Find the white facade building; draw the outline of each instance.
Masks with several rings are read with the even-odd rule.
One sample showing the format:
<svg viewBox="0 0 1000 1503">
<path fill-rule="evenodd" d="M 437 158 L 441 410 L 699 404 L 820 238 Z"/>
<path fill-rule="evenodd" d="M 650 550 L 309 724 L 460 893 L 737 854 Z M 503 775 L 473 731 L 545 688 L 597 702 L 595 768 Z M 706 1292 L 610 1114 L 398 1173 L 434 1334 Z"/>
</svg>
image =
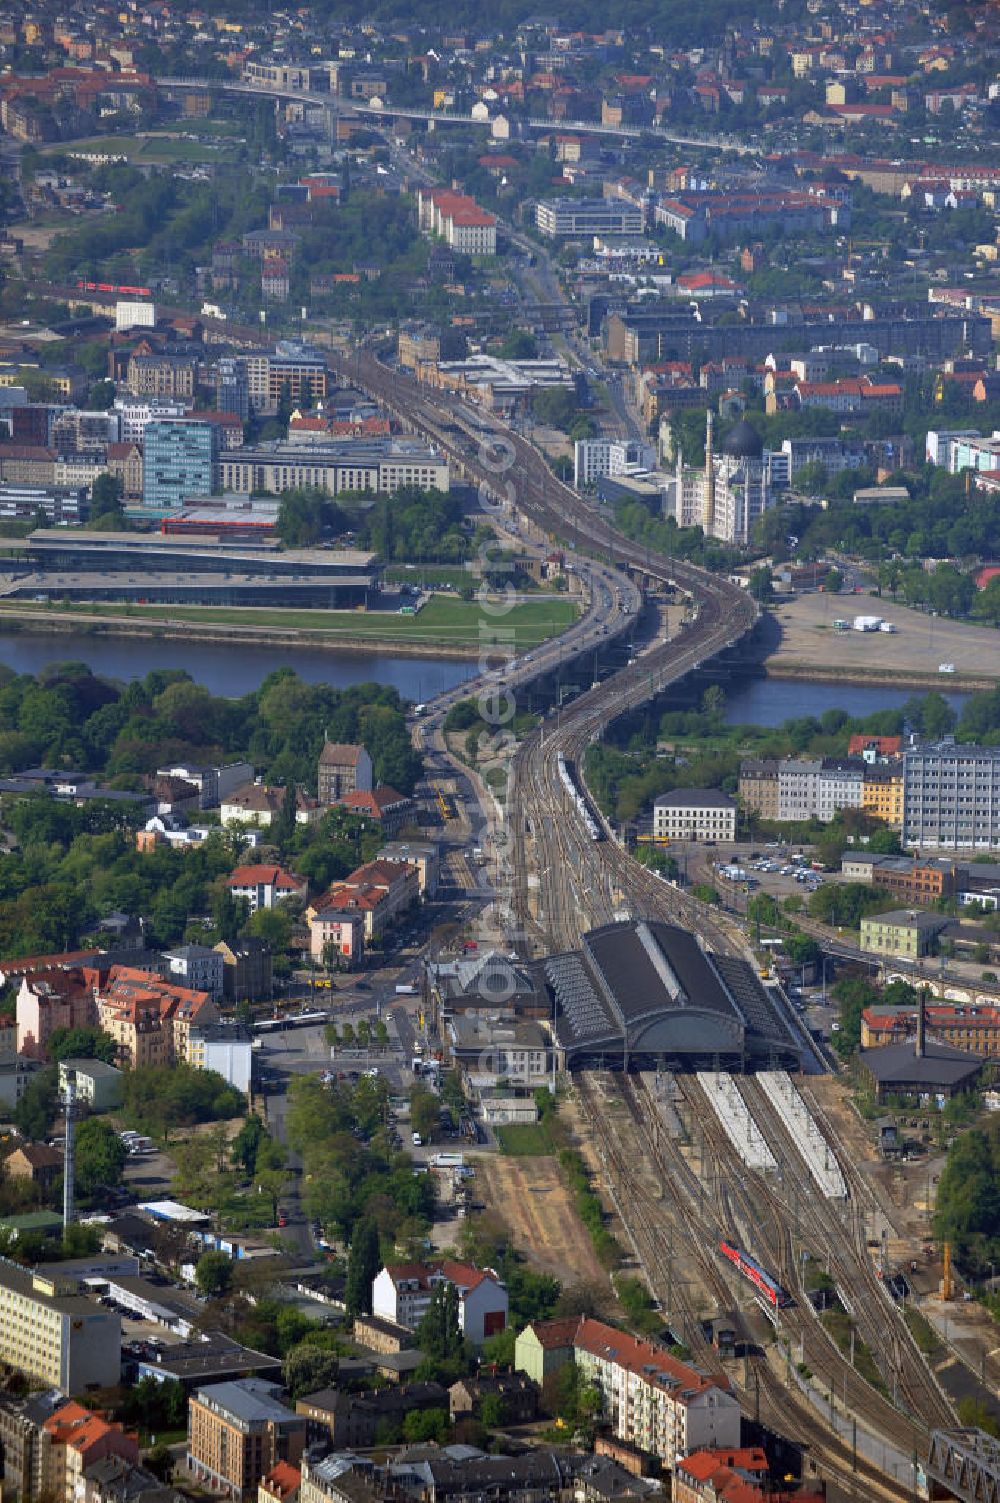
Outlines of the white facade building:
<svg viewBox="0 0 1000 1503">
<path fill-rule="evenodd" d="M 481 1345 L 486 1338 L 505 1329 L 508 1315 L 508 1300 L 506 1288 L 493 1272 L 446 1258 L 436 1262 L 386 1265 L 372 1283 L 372 1314 L 411 1329 L 416 1330 L 426 1313 L 435 1287 L 442 1283 L 451 1283 L 457 1288 L 459 1325 L 465 1337 L 475 1345 Z"/>
<path fill-rule="evenodd" d="M 731 797 L 715 789 L 680 788 L 656 797 L 653 806 L 653 833 L 656 840 L 690 840 L 720 842 L 730 842 L 736 839 L 736 803 Z"/>
</svg>

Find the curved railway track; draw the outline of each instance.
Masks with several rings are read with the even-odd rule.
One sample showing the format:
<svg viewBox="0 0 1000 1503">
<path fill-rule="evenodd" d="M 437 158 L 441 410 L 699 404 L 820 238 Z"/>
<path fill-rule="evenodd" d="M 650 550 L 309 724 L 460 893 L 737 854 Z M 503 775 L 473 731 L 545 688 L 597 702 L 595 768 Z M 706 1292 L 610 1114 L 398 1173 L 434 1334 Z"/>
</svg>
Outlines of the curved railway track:
<svg viewBox="0 0 1000 1503">
<path fill-rule="evenodd" d="M 608 922 L 623 908 L 681 923 L 724 952 L 746 954 L 746 939 L 735 924 L 667 884 L 632 858 L 611 838 L 591 839 L 559 780 L 558 756 L 573 764 L 583 792 L 582 769 L 587 750 L 613 720 L 642 704 L 747 634 L 757 617 L 757 607 L 741 589 L 682 561 L 660 558 L 623 537 L 552 475 L 540 454 L 515 433 L 489 434 L 463 416 L 460 403 L 398 375 L 363 353 L 342 372 L 414 427 L 430 435 L 476 480 L 554 538 L 561 538 L 617 568 L 670 583 L 692 597 L 696 616 L 677 639 L 653 645 L 628 666 L 574 699 L 521 742 L 514 758 L 511 832 L 513 885 L 510 901 L 518 943 L 530 951 L 534 940 L 554 949 L 575 947 L 582 929 Z M 896 1391 L 911 1412 L 904 1414 L 862 1378 L 804 1303 L 792 1308 L 790 1338 L 808 1339 L 810 1364 L 829 1389 L 896 1444 L 925 1449 L 929 1424 L 954 1423 L 950 1409 L 898 1316 L 886 1321 L 885 1292 L 873 1271 L 862 1237 L 823 1215 L 810 1230 L 813 1240 L 836 1255 L 842 1277 L 868 1307 L 857 1326 L 895 1377 Z M 746 1172 L 703 1101 L 694 1104 L 717 1167 L 719 1197 L 708 1207 L 703 1187 L 678 1149 L 656 1148 L 657 1163 L 706 1284 L 726 1307 L 732 1294 L 713 1251 L 719 1236 L 739 1225 L 752 1229 L 761 1258 L 805 1301 L 788 1207 L 762 1176 L 754 1176 L 752 1194 Z M 755 1380 L 767 1415 L 780 1432 L 793 1427 L 852 1497 L 908 1498 L 911 1492 L 850 1450 L 803 1398 L 761 1360 L 755 1364 Z M 602 1112 L 594 1109 L 586 1077 L 579 1077 L 581 1095 L 629 1231 L 661 1297 L 669 1283 L 660 1219 Z M 676 1303 L 693 1350 L 713 1362 L 694 1310 L 681 1293 Z M 510 462 L 502 489 L 485 444 L 505 449 Z M 628 1082 L 622 1087 L 630 1110 L 641 1115 L 642 1105 Z M 538 879 L 534 904 L 528 879 L 531 868 Z"/>
</svg>

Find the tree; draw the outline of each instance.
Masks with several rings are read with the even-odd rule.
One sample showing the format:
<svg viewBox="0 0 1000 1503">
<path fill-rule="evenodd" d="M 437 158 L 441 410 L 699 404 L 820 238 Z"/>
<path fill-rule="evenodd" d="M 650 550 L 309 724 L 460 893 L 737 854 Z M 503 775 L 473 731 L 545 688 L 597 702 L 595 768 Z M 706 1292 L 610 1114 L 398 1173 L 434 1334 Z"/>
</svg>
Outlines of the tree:
<svg viewBox="0 0 1000 1503">
<path fill-rule="evenodd" d="M 350 1245 L 345 1288 L 345 1302 L 348 1315 L 370 1314 L 372 1306 L 372 1284 L 381 1267 L 381 1257 L 378 1232 L 375 1222 L 366 1216 L 355 1226 Z"/>
<path fill-rule="evenodd" d="M 749 576 L 748 589 L 753 598 L 761 603 L 769 602 L 774 596 L 771 573 L 770 569 L 762 566 L 754 569 Z"/>
<path fill-rule="evenodd" d="M 463 1348 L 463 1339 L 459 1324 L 459 1304 L 457 1287 L 449 1281 L 442 1281 L 435 1286 L 425 1314 L 417 1330 L 417 1342 L 421 1351 L 432 1360 L 446 1362 L 460 1356 Z"/>
<path fill-rule="evenodd" d="M 538 352 L 537 341 L 531 333 L 525 330 L 516 329 L 508 333 L 500 347 L 500 355 L 502 359 L 511 360 L 533 360 L 537 358 Z"/>
<path fill-rule="evenodd" d="M 13 1111 L 13 1120 L 21 1135 L 29 1141 L 40 1141 L 46 1137 L 56 1114 L 58 1103 L 57 1073 L 54 1067 L 40 1071 L 29 1083 Z"/>
<path fill-rule="evenodd" d="M 204 1252 L 199 1258 L 195 1271 L 196 1284 L 202 1294 L 210 1298 L 220 1298 L 229 1292 L 232 1287 L 235 1272 L 232 1260 L 224 1251 L 211 1249 Z"/>
<path fill-rule="evenodd" d="M 411 1092 L 411 1110 L 410 1115 L 412 1129 L 426 1141 L 432 1139 L 438 1129 L 441 1109 L 437 1095 L 424 1086 L 416 1085 Z"/>
<path fill-rule="evenodd" d="M 283 1367 L 284 1383 L 293 1399 L 336 1384 L 339 1373 L 339 1358 L 337 1354 L 318 1345 L 307 1339 L 291 1348 L 285 1356 Z"/>
<path fill-rule="evenodd" d="M 48 1051 L 50 1058 L 57 1062 L 66 1059 L 97 1059 L 109 1064 L 114 1064 L 117 1057 L 117 1045 L 112 1037 L 96 1027 L 85 1026 L 76 1028 L 61 1027 L 53 1030 L 48 1039 Z"/>
<path fill-rule="evenodd" d="M 121 478 L 105 472 L 95 477 L 92 487 L 91 514 L 96 517 L 106 513 L 120 513 L 123 488 Z"/>
<path fill-rule="evenodd" d="M 241 1164 L 249 1177 L 254 1176 L 260 1149 L 269 1136 L 261 1120 L 255 1113 L 247 1117 L 242 1127 L 232 1143 L 231 1156 L 233 1164 Z"/>
<path fill-rule="evenodd" d="M 76 1185 L 79 1192 L 89 1199 L 99 1194 L 102 1190 L 115 1187 L 121 1183 L 127 1155 L 127 1150 L 119 1135 L 108 1123 L 97 1117 L 89 1117 L 80 1124 L 76 1133 Z"/>
</svg>

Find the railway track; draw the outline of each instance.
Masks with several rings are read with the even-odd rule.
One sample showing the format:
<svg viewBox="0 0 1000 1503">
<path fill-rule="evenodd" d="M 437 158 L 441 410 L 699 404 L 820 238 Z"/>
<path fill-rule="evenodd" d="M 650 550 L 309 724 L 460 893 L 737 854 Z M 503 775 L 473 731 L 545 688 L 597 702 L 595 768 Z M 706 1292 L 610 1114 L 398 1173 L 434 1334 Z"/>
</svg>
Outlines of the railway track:
<svg viewBox="0 0 1000 1503">
<path fill-rule="evenodd" d="M 779 1194 L 770 1176 L 750 1172 L 734 1157 L 731 1145 L 706 1104 L 699 1084 L 685 1077 L 681 1087 L 713 1153 L 728 1206 L 750 1248 L 776 1275 L 797 1303 L 781 1313 L 782 1324 L 793 1340 L 809 1345 L 808 1365 L 823 1378 L 824 1384 L 882 1435 L 923 1454 L 932 1427 L 954 1425 L 954 1412 L 933 1378 L 872 1263 L 865 1241 L 852 1230 L 862 1224 L 853 1214 L 847 1227 L 832 1203 L 812 1194 L 805 1168 L 777 1113 L 755 1081 L 748 1077 L 739 1081 L 743 1094 L 770 1143 L 782 1153 L 786 1195 Z M 865 1381 L 815 1317 L 798 1254 L 803 1249 L 827 1254 L 830 1274 L 848 1301 L 859 1336 L 866 1342 L 896 1402 Z M 796 1188 L 795 1204 L 788 1203 L 789 1180 Z"/>
<path fill-rule="evenodd" d="M 649 1094 L 626 1075 L 583 1073 L 573 1079 L 607 1178 L 608 1189 L 673 1331 L 683 1337 L 698 1368 L 727 1377 L 746 1413 L 755 1413 L 778 1434 L 793 1435 L 821 1473 L 837 1483 L 842 1495 L 859 1500 L 887 1499 L 895 1503 L 910 1503 L 911 1487 L 890 1477 L 831 1430 L 795 1386 L 784 1380 L 761 1353 L 746 1358 L 743 1383 L 737 1382 L 705 1335 L 690 1283 L 677 1277 L 670 1263 L 675 1225 L 681 1225 L 685 1242 L 685 1264 L 697 1271 L 699 1283 L 721 1311 L 730 1311 L 737 1302 L 716 1250 L 719 1237 L 731 1233 L 725 1196 L 715 1197 L 667 1132 L 651 1130 Z M 663 1187 L 661 1203 L 650 1199 L 637 1161 L 627 1154 L 614 1127 L 610 1107 L 620 1101 L 627 1112 Z M 828 1341 L 827 1370 L 809 1361 L 816 1374 L 842 1392 L 836 1350 Z M 859 1390 L 852 1397 L 864 1400 L 872 1391 L 858 1378 Z M 673 1221 L 662 1208 L 669 1200 Z M 900 1416 L 893 1410 L 892 1421 L 898 1427 Z"/>
<path fill-rule="evenodd" d="M 677 640 L 656 644 L 629 666 L 575 699 L 521 742 L 513 761 L 511 913 L 521 949 L 541 942 L 554 949 L 576 947 L 581 929 L 607 922 L 623 908 L 682 923 L 722 952 L 746 954 L 746 941 L 738 926 L 664 883 L 620 848 L 604 825 L 602 840 L 590 837 L 559 780 L 559 755 L 574 765 L 584 794 L 582 771 L 587 749 L 614 719 L 641 705 L 744 636 L 756 620 L 756 607 L 743 591 L 684 562 L 660 558 L 623 538 L 552 476 L 540 454 L 514 433 L 488 439 L 459 415 L 458 404 L 390 371 L 369 356 L 361 355 L 343 374 L 439 443 L 480 484 L 503 495 L 483 442 L 506 446 L 508 457 L 507 503 L 552 538 L 565 540 L 616 568 L 668 582 L 692 597 L 696 616 Z M 656 1149 L 690 1253 L 697 1257 L 705 1286 L 727 1308 L 732 1293 L 713 1250 L 720 1235 L 740 1223 L 763 1238 L 771 1264 L 792 1291 L 802 1292 L 793 1235 L 783 1201 L 758 1175 L 751 1203 L 745 1170 L 733 1167 L 731 1146 L 718 1142 L 704 1101 L 695 1102 L 718 1172 L 718 1196 L 707 1205 L 703 1186 L 679 1152 Z M 810 1363 L 830 1389 L 895 1443 L 923 1452 L 928 1426 L 946 1407 L 904 1328 L 893 1331 L 884 1357 L 898 1376 L 899 1390 L 918 1418 L 901 1413 L 861 1377 L 818 1323 L 810 1307 L 795 1308 L 801 1338 L 810 1340 Z M 761 1361 L 755 1364 L 755 1388 L 775 1429 L 804 1439 L 851 1497 L 908 1498 L 911 1492 L 846 1446 L 802 1397 Z M 624 1220 L 660 1297 L 672 1283 L 662 1221 L 585 1082 L 580 1093 Z M 686 1293 L 670 1293 L 690 1346 L 707 1362 L 717 1362 Z M 854 1276 L 868 1298 L 868 1253 L 855 1245 Z M 529 877 L 533 870 L 538 883 L 533 915 Z M 628 1109 L 642 1117 L 642 1104 L 633 1096 Z"/>
</svg>

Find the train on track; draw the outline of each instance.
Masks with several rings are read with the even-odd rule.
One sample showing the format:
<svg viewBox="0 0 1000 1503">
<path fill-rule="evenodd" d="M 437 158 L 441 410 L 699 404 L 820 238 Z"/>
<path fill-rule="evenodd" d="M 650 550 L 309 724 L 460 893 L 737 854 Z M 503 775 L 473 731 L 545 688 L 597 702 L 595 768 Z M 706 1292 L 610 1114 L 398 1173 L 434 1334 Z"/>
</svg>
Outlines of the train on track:
<svg viewBox="0 0 1000 1503">
<path fill-rule="evenodd" d="M 791 1297 L 774 1277 L 765 1270 L 756 1260 L 733 1243 L 720 1239 L 719 1248 L 723 1255 L 737 1268 L 739 1272 L 753 1284 L 764 1299 L 773 1308 L 785 1308 L 792 1303 Z"/>
<path fill-rule="evenodd" d="M 141 296 L 148 297 L 152 295 L 150 288 L 137 285 L 126 285 L 92 281 L 78 280 L 75 285 L 78 291 L 113 293 L 124 296 Z"/>
<path fill-rule="evenodd" d="M 588 800 L 578 787 L 574 776 L 564 756 L 561 752 L 557 758 L 559 779 L 568 796 L 572 801 L 591 840 L 595 842 L 604 839 L 604 829 L 594 813 Z"/>
</svg>

